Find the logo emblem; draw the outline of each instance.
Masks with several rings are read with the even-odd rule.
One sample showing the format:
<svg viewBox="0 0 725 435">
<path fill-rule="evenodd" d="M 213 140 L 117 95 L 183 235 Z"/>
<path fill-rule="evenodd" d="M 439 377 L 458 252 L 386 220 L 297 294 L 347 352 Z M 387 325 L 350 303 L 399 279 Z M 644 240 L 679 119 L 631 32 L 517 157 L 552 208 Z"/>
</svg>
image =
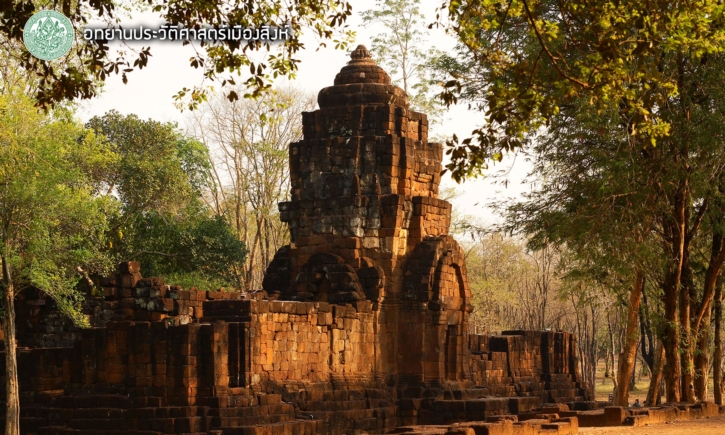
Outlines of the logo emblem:
<svg viewBox="0 0 725 435">
<path fill-rule="evenodd" d="M 71 47 L 74 39 L 74 30 L 71 21 L 61 13 L 51 10 L 47 10 L 38 12 L 31 17 L 26 24 L 23 31 L 23 40 L 26 47 L 31 54 L 36 57 L 43 60 L 55 60 L 67 54 Z"/>
</svg>

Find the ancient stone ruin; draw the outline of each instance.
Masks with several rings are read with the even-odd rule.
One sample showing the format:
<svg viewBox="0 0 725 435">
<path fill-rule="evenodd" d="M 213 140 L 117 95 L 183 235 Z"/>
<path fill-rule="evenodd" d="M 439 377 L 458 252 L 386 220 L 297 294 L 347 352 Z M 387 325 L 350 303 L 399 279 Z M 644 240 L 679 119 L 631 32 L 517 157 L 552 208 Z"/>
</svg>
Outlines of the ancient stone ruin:
<svg viewBox="0 0 725 435">
<path fill-rule="evenodd" d="M 470 334 L 468 324 L 471 302 L 463 251 L 449 233 L 451 204 L 437 198 L 443 147 L 428 141 L 427 115 L 410 111 L 407 97 L 360 45 L 330 87 L 319 92 L 319 110 L 303 114 L 304 140 L 290 145 L 291 200 L 279 205 L 282 220 L 290 225 L 291 243 L 278 251 L 264 278 L 264 290 L 244 294 L 186 289 L 166 285 L 161 278 L 143 278 L 138 262 L 121 263 L 117 274 L 103 281 L 103 294 L 88 297 L 85 307 L 94 328 L 78 330 L 62 319 L 42 294 L 29 293 L 17 303 L 23 434 L 74 434 L 197 435 L 419 433 L 568 433 L 576 430 L 578 412 L 593 421 L 622 423 L 630 414 L 590 410 L 597 407 L 580 383 L 575 339 L 566 332 L 508 331 L 494 337 Z M 441 425 L 490 419 L 475 426 L 441 426 L 439 432 L 427 432 L 415 425 Z"/>
</svg>

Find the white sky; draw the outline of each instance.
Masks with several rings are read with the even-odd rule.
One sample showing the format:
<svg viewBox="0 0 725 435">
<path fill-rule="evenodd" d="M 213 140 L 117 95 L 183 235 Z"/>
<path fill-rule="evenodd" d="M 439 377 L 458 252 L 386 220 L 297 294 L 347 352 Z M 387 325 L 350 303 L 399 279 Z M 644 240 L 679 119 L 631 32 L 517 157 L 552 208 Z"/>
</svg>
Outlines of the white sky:
<svg viewBox="0 0 725 435">
<path fill-rule="evenodd" d="M 80 103 L 79 117 L 84 121 L 113 109 L 123 114 L 135 114 L 144 119 L 150 118 L 160 121 L 176 121 L 183 130 L 188 112 L 180 112 L 174 105 L 173 95 L 185 87 L 190 88 L 202 82 L 202 71 L 189 67 L 189 58 L 194 55 L 193 49 L 178 42 L 151 41 L 151 57 L 146 68 L 134 71 L 128 75 L 128 84 L 124 85 L 120 76 L 114 75 L 107 79 L 104 92 L 100 97 Z M 491 178 L 469 180 L 457 186 L 448 175 L 444 176 L 442 186 L 456 186 L 460 196 L 452 201 L 454 209 L 488 223 L 498 220 L 486 205 L 492 201 L 504 197 L 510 198 L 519 195 L 528 188 L 520 183 L 530 167 L 519 157 L 508 176 L 509 182 L 507 187 L 493 183 Z M 349 60 L 348 53 L 332 48 L 322 48 L 316 51 L 317 45 L 315 38 L 302 35 L 307 49 L 299 55 L 301 61 L 294 85 L 315 93 L 325 87 L 332 85 L 335 75 Z M 443 123 L 434 127 L 432 134 L 448 137 L 454 133 L 460 138 L 467 137 L 483 118 L 481 113 L 467 110 L 465 105 L 451 107 Z M 363 28 L 359 12 L 374 6 L 372 1 L 352 0 L 353 16 L 348 20 L 349 27 L 357 32 L 355 44 L 363 44 L 369 47 L 372 37 L 378 29 L 374 27 Z M 455 40 L 440 29 L 430 29 L 429 41 L 439 49 L 446 51 L 454 48 Z M 436 0 L 423 0 L 422 10 L 428 23 L 433 22 L 435 8 L 441 3 Z M 123 24 L 139 23 L 147 26 L 154 21 L 151 14 L 134 15 L 133 20 L 123 20 Z M 492 166 L 490 172 L 508 168 L 513 160 L 505 158 L 503 163 Z M 148 41 L 144 41 L 144 46 L 149 46 Z M 329 46 L 335 47 L 330 41 Z"/>
</svg>

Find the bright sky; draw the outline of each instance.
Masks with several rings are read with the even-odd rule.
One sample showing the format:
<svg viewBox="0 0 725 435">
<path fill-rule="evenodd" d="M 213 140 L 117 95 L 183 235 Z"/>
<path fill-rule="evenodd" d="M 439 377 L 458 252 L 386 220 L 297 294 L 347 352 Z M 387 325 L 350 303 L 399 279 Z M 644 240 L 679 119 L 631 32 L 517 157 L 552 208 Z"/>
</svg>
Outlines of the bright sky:
<svg viewBox="0 0 725 435">
<path fill-rule="evenodd" d="M 185 87 L 190 88 L 201 83 L 202 72 L 189 66 L 189 59 L 194 53 L 193 48 L 182 46 L 181 42 L 152 42 L 149 66 L 140 71 L 136 70 L 128 75 L 128 84 L 124 85 L 119 76 L 112 76 L 106 82 L 104 93 L 99 98 L 82 102 L 79 114 L 84 121 L 113 109 L 125 114 L 135 114 L 143 119 L 150 118 L 160 121 L 176 121 L 183 130 L 188 112 L 180 112 L 174 105 L 173 95 Z M 489 223 L 498 220 L 486 205 L 492 201 L 504 197 L 510 198 L 519 195 L 528 188 L 520 183 L 530 167 L 519 157 L 508 176 L 509 182 L 507 186 L 493 183 L 491 178 L 471 180 L 457 186 L 446 174 L 442 184 L 446 186 L 455 186 L 460 195 L 451 201 L 455 209 Z M 317 45 L 315 38 L 304 35 L 303 40 L 307 48 L 300 56 L 301 61 L 294 85 L 315 93 L 325 87 L 332 85 L 335 75 L 349 60 L 348 53 L 332 48 L 322 48 L 316 51 Z M 448 138 L 455 132 L 459 138 L 467 137 L 483 118 L 481 113 L 467 110 L 465 105 L 452 107 L 444 117 L 445 121 L 430 133 Z M 359 13 L 373 5 L 372 1 L 352 0 L 353 15 L 348 25 L 358 33 L 354 46 L 361 44 L 369 46 L 373 35 L 380 30 L 376 27 L 364 28 Z M 439 49 L 450 50 L 455 46 L 455 39 L 438 29 L 430 29 L 429 41 Z M 439 1 L 423 0 L 422 10 L 428 23 L 433 21 Z M 133 20 L 124 20 L 123 24 L 139 23 L 147 27 L 154 22 L 153 15 L 145 14 L 134 15 Z M 503 163 L 492 166 L 490 173 L 503 169 L 508 169 L 513 159 L 504 159 Z"/>
</svg>

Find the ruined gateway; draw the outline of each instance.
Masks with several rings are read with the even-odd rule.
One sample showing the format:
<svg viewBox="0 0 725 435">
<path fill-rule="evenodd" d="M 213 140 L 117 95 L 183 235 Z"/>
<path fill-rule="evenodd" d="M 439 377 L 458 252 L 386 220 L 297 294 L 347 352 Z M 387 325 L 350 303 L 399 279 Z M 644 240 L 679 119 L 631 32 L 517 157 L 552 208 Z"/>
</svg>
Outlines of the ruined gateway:
<svg viewBox="0 0 725 435">
<path fill-rule="evenodd" d="M 509 331 L 497 336 L 472 335 L 467 331 L 471 303 L 463 252 L 448 232 L 452 205 L 437 198 L 442 159 L 442 145 L 427 142 L 428 124 L 426 115 L 409 110 L 408 98 L 360 45 L 329 87 L 319 92 L 319 110 L 303 114 L 304 140 L 290 145 L 291 201 L 279 204 L 282 220 L 290 224 L 291 244 L 279 250 L 267 271 L 261 291 L 247 294 L 211 292 L 167 286 L 161 278 L 142 278 L 138 262 L 121 263 L 117 275 L 104 280 L 104 295 L 87 298 L 86 309 L 95 327 L 85 330 L 72 329 L 42 297 L 30 295 L 18 303 L 22 432 L 42 434 L 327 434 L 388 433 L 403 425 L 443 424 L 525 412 L 546 403 L 566 403 L 571 408 L 587 408 L 589 394 L 580 387 L 575 339 L 563 332 Z"/>
</svg>

